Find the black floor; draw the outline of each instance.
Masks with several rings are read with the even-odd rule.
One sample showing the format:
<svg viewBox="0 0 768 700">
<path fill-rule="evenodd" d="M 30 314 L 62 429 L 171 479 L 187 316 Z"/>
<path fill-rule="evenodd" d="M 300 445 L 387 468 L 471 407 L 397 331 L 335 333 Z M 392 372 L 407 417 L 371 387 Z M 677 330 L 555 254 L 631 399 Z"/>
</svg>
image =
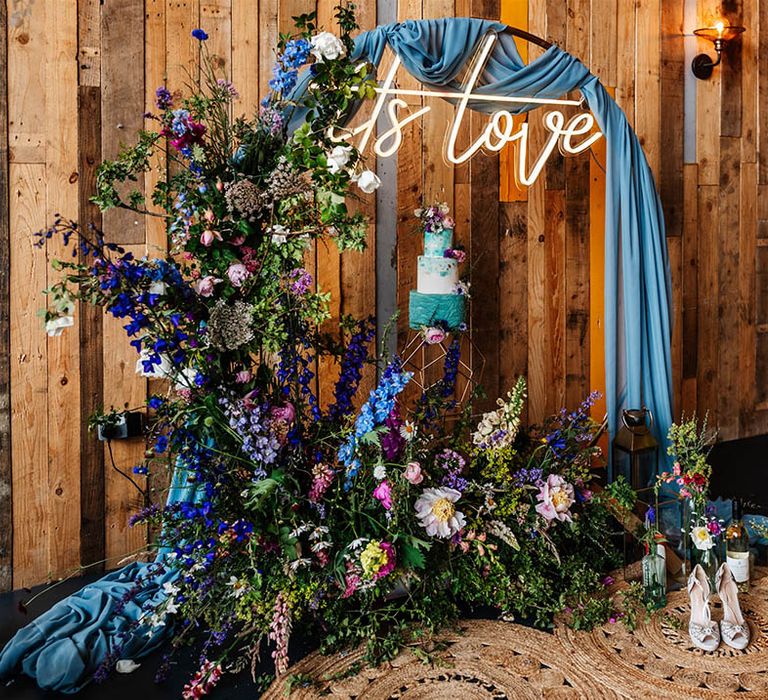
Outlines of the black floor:
<svg viewBox="0 0 768 700">
<path fill-rule="evenodd" d="M 6 685 L 0 682 L 0 699 L 5 700 L 32 700 L 72 698 L 79 700 L 153 700 L 181 697 L 181 689 L 197 669 L 196 656 L 190 653 L 179 655 L 179 662 L 174 664 L 167 680 L 161 684 L 155 684 L 154 677 L 162 656 L 162 650 L 140 660 L 141 667 L 131 674 L 113 673 L 109 679 L 101 684 L 90 684 L 76 695 L 40 691 L 32 679 L 22 676 Z M 33 603 L 26 615 L 19 611 L 17 603 L 30 597 L 30 592 L 18 591 L 0 595 L 0 649 L 16 632 L 59 600 L 99 577 L 91 576 L 74 579 L 58 586 Z M 253 700 L 257 697 L 249 672 L 244 672 L 238 675 L 224 674 L 213 696 L 217 700 Z M 292 660 L 297 660 L 312 650 L 312 644 L 292 639 L 291 654 Z M 268 658 L 258 673 L 272 673 Z"/>
</svg>

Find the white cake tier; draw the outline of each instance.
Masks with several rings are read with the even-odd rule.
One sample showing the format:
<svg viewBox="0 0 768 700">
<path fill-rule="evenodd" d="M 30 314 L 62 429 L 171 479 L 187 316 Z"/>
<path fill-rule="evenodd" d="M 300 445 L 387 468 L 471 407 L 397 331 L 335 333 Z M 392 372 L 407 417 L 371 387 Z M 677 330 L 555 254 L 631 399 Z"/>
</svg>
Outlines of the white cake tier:
<svg viewBox="0 0 768 700">
<path fill-rule="evenodd" d="M 457 261 L 451 258 L 428 256 L 418 256 L 417 265 L 417 291 L 423 294 L 448 294 L 455 293 L 455 286 L 459 279 Z"/>
</svg>

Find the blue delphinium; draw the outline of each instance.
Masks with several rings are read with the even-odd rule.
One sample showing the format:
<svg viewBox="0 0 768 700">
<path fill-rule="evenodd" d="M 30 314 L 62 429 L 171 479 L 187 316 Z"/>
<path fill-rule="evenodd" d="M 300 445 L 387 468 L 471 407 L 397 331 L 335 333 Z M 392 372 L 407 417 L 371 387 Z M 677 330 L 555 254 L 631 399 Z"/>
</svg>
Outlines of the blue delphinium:
<svg viewBox="0 0 768 700">
<path fill-rule="evenodd" d="M 310 54 L 310 43 L 305 39 L 293 39 L 287 42 L 283 53 L 278 59 L 273 70 L 273 77 L 269 82 L 269 88 L 284 95 L 288 93 L 295 87 L 298 76 L 298 69 L 306 63 Z"/>
<path fill-rule="evenodd" d="M 352 400 L 359 386 L 362 376 L 362 368 L 368 356 L 368 346 L 375 336 L 376 329 L 373 317 L 358 323 L 350 338 L 340 363 L 341 367 L 339 377 L 334 389 L 334 403 L 328 407 L 328 416 L 334 420 L 339 420 L 351 413 L 353 407 Z"/>
<path fill-rule="evenodd" d="M 356 454 L 356 449 L 361 438 L 372 431 L 377 425 L 381 425 L 393 409 L 397 395 L 401 392 L 413 376 L 411 372 L 403 372 L 399 359 L 390 363 L 382 375 L 378 385 L 370 394 L 368 399 L 361 409 L 355 422 L 353 431 L 342 445 L 338 452 L 338 460 L 347 467 L 346 474 L 345 489 L 348 491 L 361 465 L 360 461 Z"/>
</svg>

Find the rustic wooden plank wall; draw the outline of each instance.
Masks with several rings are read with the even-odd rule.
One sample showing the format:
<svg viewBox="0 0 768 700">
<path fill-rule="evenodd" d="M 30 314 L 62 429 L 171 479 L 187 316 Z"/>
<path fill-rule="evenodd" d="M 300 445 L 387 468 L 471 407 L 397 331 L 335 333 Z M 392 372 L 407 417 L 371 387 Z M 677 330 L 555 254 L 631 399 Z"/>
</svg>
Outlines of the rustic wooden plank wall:
<svg viewBox="0 0 768 700">
<path fill-rule="evenodd" d="M 0 3 L 0 575 L 0 590 L 40 582 L 78 565 L 121 556 L 145 542 L 147 532 L 126 528 L 126 516 L 141 504 L 141 495 L 110 468 L 110 458 L 87 430 L 85 417 L 100 405 L 135 407 L 152 387 L 133 373 L 134 359 L 114 321 L 87 307 L 78 310 L 76 326 L 60 338 L 46 338 L 35 313 L 45 302 L 39 291 L 55 278 L 46 261 L 61 253 L 53 242 L 44 254 L 31 247 L 31 234 L 58 213 L 103 225 L 111 238 L 142 254 L 164 248 L 163 226 L 121 213 L 101 217 L 88 201 L 97 163 L 134 138 L 159 84 L 183 85 L 198 46 L 189 32 L 200 25 L 210 34 L 208 47 L 239 88 L 238 113 L 252 113 L 267 88 L 277 34 L 290 29 L 292 15 L 316 9 L 322 24 L 332 29 L 334 0 L 5 0 Z M 639 134 L 656 175 L 666 213 L 673 284 L 675 413 L 709 410 L 725 439 L 768 431 L 768 0 L 724 0 L 722 7 L 705 0 L 392 0 L 398 19 L 467 16 L 499 18 L 554 41 L 583 60 L 615 96 Z M 486 363 L 484 383 L 491 398 L 510 389 L 519 373 L 529 376 L 529 418 L 533 421 L 605 384 L 602 360 L 603 150 L 572 159 L 554 155 L 540 179 L 528 191 L 514 183 L 512 148 L 454 168 L 441 158 L 445 125 L 453 117 L 450 105 L 432 103 L 431 113 L 409 125 L 397 162 L 397 201 L 396 298 L 402 310 L 415 283 L 415 259 L 421 244 L 411 211 L 424 199 L 448 201 L 457 222 L 457 239 L 470 251 L 474 304 L 470 327 Z M 685 61 L 683 47 L 685 5 L 697 7 L 697 25 L 709 24 L 716 13 L 748 28 L 709 82 L 695 82 L 696 159 L 683 163 Z M 373 314 L 377 300 L 376 269 L 375 236 L 372 225 L 368 252 L 343 257 L 324 247 L 310 251 L 306 264 L 323 288 L 334 292 L 334 313 Z M 140 441 L 113 445 L 117 465 L 129 470 L 144 450 Z M 331 363 L 317 367 L 322 401 L 338 371 Z M 460 145 L 477 135 L 484 121 L 475 114 L 462 125 Z M 362 27 L 377 25 L 376 2 L 359 2 Z M 544 129 L 536 114 L 528 115 L 533 151 L 543 143 Z M 355 202 L 375 219 L 375 197 Z M 397 327 L 400 346 L 408 337 L 405 313 Z M 522 57 L 533 60 L 542 50 L 520 44 Z M 400 76 L 399 85 L 414 86 L 409 76 Z M 148 486 L 161 492 L 162 478 Z M 154 175 L 141 184 L 151 190 Z"/>
</svg>

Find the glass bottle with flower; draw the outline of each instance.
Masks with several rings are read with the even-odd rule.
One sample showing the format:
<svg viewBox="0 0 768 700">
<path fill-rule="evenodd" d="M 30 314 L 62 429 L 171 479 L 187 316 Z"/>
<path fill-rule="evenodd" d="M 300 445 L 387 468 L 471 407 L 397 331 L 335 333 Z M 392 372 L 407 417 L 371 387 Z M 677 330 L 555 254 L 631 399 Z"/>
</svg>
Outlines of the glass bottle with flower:
<svg viewBox="0 0 768 700">
<path fill-rule="evenodd" d="M 707 461 L 710 445 L 714 442 L 715 432 L 708 429 L 707 416 L 703 419 L 700 426 L 696 416 L 671 425 L 668 434 L 669 445 L 667 453 L 675 459 L 671 472 L 664 472 L 658 476 L 657 487 L 665 484 L 676 485 L 679 497 L 684 500 L 683 530 L 681 539 L 685 557 L 685 571 L 686 575 L 699 562 L 707 571 L 715 565 L 717 554 L 714 538 L 719 536 L 719 523 L 707 517 L 707 506 L 711 468 Z"/>
<path fill-rule="evenodd" d="M 666 558 L 664 554 L 664 545 L 666 539 L 657 526 L 658 496 L 658 488 L 655 488 L 656 505 L 649 507 L 646 513 L 642 541 L 645 548 L 645 554 L 641 563 L 642 569 L 644 601 L 649 609 L 660 609 L 666 605 Z"/>
</svg>

